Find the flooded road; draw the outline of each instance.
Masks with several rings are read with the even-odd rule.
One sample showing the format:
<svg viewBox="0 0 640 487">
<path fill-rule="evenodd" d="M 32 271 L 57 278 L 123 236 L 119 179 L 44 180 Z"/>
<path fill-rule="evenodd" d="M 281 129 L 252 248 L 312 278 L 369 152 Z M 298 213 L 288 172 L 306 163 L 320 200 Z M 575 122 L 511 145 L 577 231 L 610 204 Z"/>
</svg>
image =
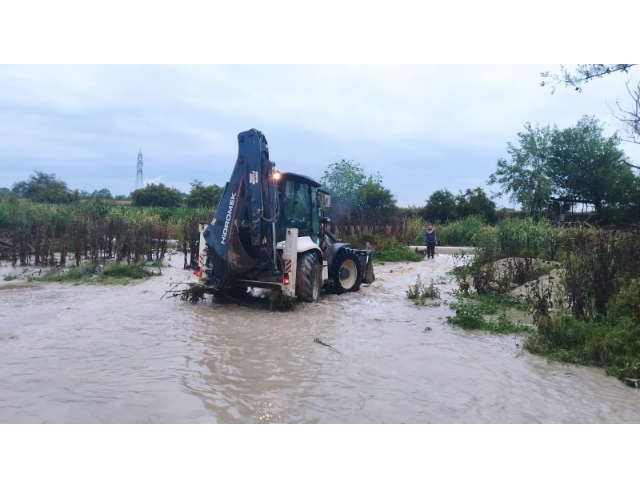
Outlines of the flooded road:
<svg viewBox="0 0 640 487">
<path fill-rule="evenodd" d="M 236 304 L 187 303 L 161 297 L 175 282 L 195 280 L 189 272 L 175 267 L 163 268 L 163 276 L 124 286 L 77 285 L 0 280 L 0 423 L 540 423 L 640 423 L 640 393 L 598 369 L 547 363 L 545 359 L 522 351 L 522 338 L 459 330 L 445 323 L 449 307 L 417 308 L 406 298 L 405 291 L 419 273 L 424 281 L 433 278 L 446 300 L 454 286 L 446 272 L 454 266 L 452 256 L 438 255 L 435 260 L 376 266 L 377 281 L 359 292 L 342 296 L 324 295 L 318 304 L 300 304 L 294 312 L 270 312 L 264 303 Z M 331 348 L 314 342 L 317 337 Z"/>
</svg>

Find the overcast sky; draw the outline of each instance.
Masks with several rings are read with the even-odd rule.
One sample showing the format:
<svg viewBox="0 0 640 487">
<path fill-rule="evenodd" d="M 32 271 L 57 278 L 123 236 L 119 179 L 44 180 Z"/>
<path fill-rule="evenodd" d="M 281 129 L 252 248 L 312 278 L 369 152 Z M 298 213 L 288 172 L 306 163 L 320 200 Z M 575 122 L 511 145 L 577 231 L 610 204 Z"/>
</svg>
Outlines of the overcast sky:
<svg viewBox="0 0 640 487">
<path fill-rule="evenodd" d="M 367 174 L 378 172 L 402 205 L 422 205 L 433 191 L 444 188 L 454 192 L 485 185 L 499 158 L 506 157 L 507 140 L 514 142 L 525 123 L 565 127 L 575 124 L 583 114 L 594 115 L 607 124 L 608 134 L 620 127 L 608 105 L 628 100 L 624 84 L 630 75 L 613 75 L 586 85 L 581 94 L 560 86 L 554 95 L 540 85 L 540 71 L 559 71 L 559 65 L 140 65 L 4 65 L 0 67 L 0 187 L 11 187 L 15 182 L 26 179 L 34 170 L 53 173 L 74 189 L 90 191 L 106 187 L 114 194 L 128 194 L 134 189 L 138 149 L 143 149 L 145 183 L 162 183 L 187 192 L 193 179 L 222 185 L 227 181 L 237 155 L 237 133 L 254 127 L 264 133 L 269 143 L 270 155 L 280 170 L 300 173 L 319 179 L 329 164 L 347 158 L 363 165 Z M 624 149 L 636 163 L 640 162 L 640 147 L 625 143 Z"/>
</svg>

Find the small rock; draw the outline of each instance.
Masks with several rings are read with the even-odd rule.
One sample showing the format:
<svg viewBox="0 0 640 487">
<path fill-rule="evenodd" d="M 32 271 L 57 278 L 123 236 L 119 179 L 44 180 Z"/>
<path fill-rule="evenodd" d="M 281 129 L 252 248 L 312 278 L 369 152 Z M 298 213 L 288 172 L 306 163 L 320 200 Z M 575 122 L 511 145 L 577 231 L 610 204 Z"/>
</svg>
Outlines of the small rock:
<svg viewBox="0 0 640 487">
<path fill-rule="evenodd" d="M 432 328 L 427 326 L 423 331 L 423 332 L 427 332 L 432 331 Z"/>
</svg>

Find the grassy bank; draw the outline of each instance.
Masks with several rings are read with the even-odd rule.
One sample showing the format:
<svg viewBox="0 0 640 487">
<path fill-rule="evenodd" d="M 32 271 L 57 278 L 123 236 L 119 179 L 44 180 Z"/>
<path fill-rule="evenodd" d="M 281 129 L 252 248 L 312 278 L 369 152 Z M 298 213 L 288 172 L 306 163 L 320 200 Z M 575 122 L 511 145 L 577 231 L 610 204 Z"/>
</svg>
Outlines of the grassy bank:
<svg viewBox="0 0 640 487">
<path fill-rule="evenodd" d="M 458 267 L 454 273 L 460 290 L 457 302 L 451 305 L 457 314 L 449 319 L 449 323 L 469 329 L 483 329 L 495 332 L 520 332 L 525 330 L 507 323 L 506 310 L 510 308 L 525 310 L 532 316 L 535 333 L 530 333 L 525 343 L 527 350 L 554 360 L 575 364 L 601 366 L 608 373 L 631 384 L 640 377 L 640 227 L 619 231 L 592 228 L 558 229 L 546 227 L 544 223 L 523 222 L 513 223 L 502 222 L 476 240 L 478 251 L 472 261 Z M 510 294 L 512 288 L 525 283 L 526 295 L 521 301 Z M 556 266 L 561 270 L 555 277 L 540 278 Z M 555 258 L 558 262 L 544 261 L 539 257 Z M 486 315 L 499 314 L 497 319 L 485 319 Z"/>
<path fill-rule="evenodd" d="M 88 262 L 81 266 L 73 266 L 66 270 L 53 270 L 40 277 L 35 277 L 31 279 L 47 282 L 74 283 L 74 284 L 91 283 L 119 285 L 124 285 L 128 284 L 133 280 L 144 279 L 156 274 L 154 271 L 150 271 L 140 264 L 132 264 L 130 265 L 115 263 L 106 266 L 102 271 Z"/>
</svg>

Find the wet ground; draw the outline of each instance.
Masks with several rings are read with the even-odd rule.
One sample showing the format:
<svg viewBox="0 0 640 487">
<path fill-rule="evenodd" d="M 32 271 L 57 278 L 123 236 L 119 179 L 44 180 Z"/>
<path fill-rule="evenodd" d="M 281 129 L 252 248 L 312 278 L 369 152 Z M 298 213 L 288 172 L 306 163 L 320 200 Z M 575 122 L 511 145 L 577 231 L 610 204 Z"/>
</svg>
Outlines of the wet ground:
<svg viewBox="0 0 640 487">
<path fill-rule="evenodd" d="M 161 296 L 176 282 L 195 280 L 174 255 L 175 267 L 166 267 L 162 276 L 124 286 L 80 285 L 1 280 L 5 274 L 21 274 L 20 268 L 0 267 L 0 423 L 580 423 L 640 423 L 640 390 L 631 388 L 597 368 L 551 364 L 522 350 L 522 338 L 459 330 L 445 323 L 445 317 L 453 312 L 445 305 L 434 308 L 417 308 L 406 298 L 405 291 L 419 273 L 424 281 L 434 280 L 446 300 L 454 286 L 446 272 L 453 267 L 453 256 L 437 255 L 435 260 L 375 266 L 377 281 L 357 293 L 339 296 L 325 294 L 317 304 L 300 304 L 294 312 L 270 312 L 266 303 L 233 304 L 189 303 Z M 313 341 L 317 338 L 331 348 Z"/>
</svg>

